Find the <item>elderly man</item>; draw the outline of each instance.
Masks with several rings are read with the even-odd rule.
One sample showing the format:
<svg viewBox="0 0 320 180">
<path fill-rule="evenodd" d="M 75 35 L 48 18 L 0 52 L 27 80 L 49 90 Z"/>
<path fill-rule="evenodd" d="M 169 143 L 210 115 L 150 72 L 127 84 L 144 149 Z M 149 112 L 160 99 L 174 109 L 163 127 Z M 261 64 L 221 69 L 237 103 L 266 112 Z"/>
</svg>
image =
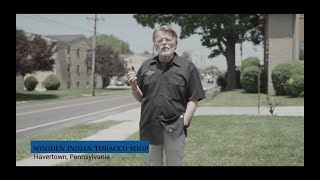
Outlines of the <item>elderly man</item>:
<svg viewBox="0 0 320 180">
<path fill-rule="evenodd" d="M 163 166 L 163 154 L 165 154 L 167 166 L 181 166 L 183 160 L 185 144 L 185 139 L 187 130 L 197 106 L 198 101 L 203 100 L 205 96 L 197 69 L 193 63 L 181 57 L 175 53 L 178 42 L 177 34 L 171 26 L 167 25 L 163 25 L 154 30 L 153 37 L 154 45 L 158 55 L 152 58 L 147 60 L 142 64 L 137 73 L 134 71 L 129 72 L 127 76 L 131 86 L 133 96 L 141 103 L 140 134 L 140 140 L 146 140 L 150 142 L 150 152 L 147 156 L 148 164 L 152 166 Z"/>
</svg>

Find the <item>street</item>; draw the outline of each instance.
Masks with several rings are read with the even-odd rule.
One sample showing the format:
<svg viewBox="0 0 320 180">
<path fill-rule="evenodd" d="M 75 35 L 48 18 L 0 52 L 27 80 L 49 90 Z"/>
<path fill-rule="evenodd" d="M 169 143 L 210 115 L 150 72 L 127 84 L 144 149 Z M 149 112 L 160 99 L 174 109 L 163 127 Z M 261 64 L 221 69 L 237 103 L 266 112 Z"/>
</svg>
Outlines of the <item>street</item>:
<svg viewBox="0 0 320 180">
<path fill-rule="evenodd" d="M 118 113 L 132 108 L 139 107 L 140 103 L 133 98 L 130 91 L 111 93 L 104 96 L 84 97 L 74 99 L 53 101 L 45 102 L 29 103 L 16 105 L 16 139 L 22 139 L 27 136 L 41 134 L 59 130 L 63 128 L 72 126 L 90 121 L 99 119 L 111 114 Z"/>
</svg>

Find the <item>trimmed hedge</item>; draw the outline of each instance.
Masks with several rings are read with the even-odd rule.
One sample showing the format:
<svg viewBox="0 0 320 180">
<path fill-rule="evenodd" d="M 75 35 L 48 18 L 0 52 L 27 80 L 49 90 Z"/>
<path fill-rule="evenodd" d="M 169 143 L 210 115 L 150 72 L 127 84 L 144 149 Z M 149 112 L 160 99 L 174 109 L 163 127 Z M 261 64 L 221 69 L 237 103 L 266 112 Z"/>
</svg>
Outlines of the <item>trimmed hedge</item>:
<svg viewBox="0 0 320 180">
<path fill-rule="evenodd" d="M 241 72 L 246 68 L 250 66 L 254 66 L 259 67 L 260 65 L 259 59 L 256 57 L 251 57 L 247 58 L 244 60 L 243 61 L 241 64 L 240 71 Z"/>
<path fill-rule="evenodd" d="M 24 82 L 24 84 L 27 90 L 29 91 L 33 91 L 38 83 L 38 80 L 33 76 L 29 76 L 29 78 L 28 76 Z"/>
<path fill-rule="evenodd" d="M 242 71 L 241 76 L 240 82 L 243 88 L 246 92 L 253 93 L 257 93 L 258 91 L 258 76 L 259 74 L 261 78 L 261 76 L 262 72 L 260 68 L 256 66 L 249 66 Z"/>
<path fill-rule="evenodd" d="M 296 97 L 300 95 L 303 91 L 304 93 L 304 75 L 300 75 L 296 74 L 294 75 L 288 79 L 284 87 L 287 94 L 288 95 L 292 97 Z"/>
<path fill-rule="evenodd" d="M 278 64 L 272 71 L 272 72 L 271 76 L 273 85 L 276 95 L 285 95 L 286 93 L 284 87 L 284 86 L 286 82 L 290 77 L 291 73 L 290 72 L 290 65 L 288 64 Z"/>
<path fill-rule="evenodd" d="M 295 75 L 304 76 L 304 61 L 292 61 L 286 64 L 281 64 L 275 67 L 272 71 L 272 76 L 271 74 L 273 86 L 277 95 L 289 95 L 286 91 L 285 87 L 288 80 Z"/>
<path fill-rule="evenodd" d="M 43 82 L 44 85 L 47 90 L 57 90 L 60 86 L 60 82 L 56 75 L 52 74 L 48 76 L 47 76 Z"/>
</svg>

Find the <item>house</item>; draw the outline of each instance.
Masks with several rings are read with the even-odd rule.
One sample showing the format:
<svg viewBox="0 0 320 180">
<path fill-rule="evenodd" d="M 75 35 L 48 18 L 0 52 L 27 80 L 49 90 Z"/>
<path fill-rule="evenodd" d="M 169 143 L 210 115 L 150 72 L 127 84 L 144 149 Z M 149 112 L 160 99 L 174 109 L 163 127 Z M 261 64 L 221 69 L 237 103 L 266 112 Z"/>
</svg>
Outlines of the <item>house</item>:
<svg viewBox="0 0 320 180">
<path fill-rule="evenodd" d="M 304 14 L 267 14 L 265 21 L 266 26 L 265 33 L 265 41 L 264 64 L 267 76 L 267 88 L 268 94 L 274 95 L 275 91 L 273 87 L 271 75 L 273 68 L 280 64 L 282 64 L 301 59 L 301 55 L 299 59 L 299 53 L 304 53 L 304 48 L 303 51 L 299 51 L 299 47 L 304 47 Z"/>
<path fill-rule="evenodd" d="M 60 89 L 79 88 L 90 88 L 91 86 L 91 71 L 88 70 L 85 64 L 85 60 L 87 57 L 88 53 L 92 48 L 92 46 L 84 35 L 54 35 L 50 36 L 42 36 L 49 40 L 53 40 L 57 41 L 56 48 L 57 52 L 54 54 L 55 63 L 53 71 L 39 71 L 32 74 L 36 77 L 39 82 L 35 90 L 43 90 L 42 82 L 48 75 L 53 74 L 57 75 L 57 76 L 60 81 Z M 96 76 L 96 87 L 102 87 L 102 81 L 100 76 Z M 29 76 L 31 75 L 26 75 L 25 78 Z M 16 85 L 17 90 L 18 85 Z"/>
</svg>

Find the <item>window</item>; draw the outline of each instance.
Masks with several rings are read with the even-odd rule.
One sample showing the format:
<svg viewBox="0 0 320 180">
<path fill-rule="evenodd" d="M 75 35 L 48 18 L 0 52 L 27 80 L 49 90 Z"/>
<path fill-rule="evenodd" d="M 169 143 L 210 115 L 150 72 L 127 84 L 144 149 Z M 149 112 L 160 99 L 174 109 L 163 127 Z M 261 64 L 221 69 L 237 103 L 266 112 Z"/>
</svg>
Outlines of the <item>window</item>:
<svg viewBox="0 0 320 180">
<path fill-rule="evenodd" d="M 78 82 L 77 80 L 77 88 L 79 88 L 80 84 L 79 80 Z"/>
<path fill-rule="evenodd" d="M 67 54 L 70 54 L 70 46 L 68 46 L 67 50 Z"/>
<path fill-rule="evenodd" d="M 70 72 L 71 64 L 67 64 L 67 72 Z"/>
<path fill-rule="evenodd" d="M 80 50 L 81 49 L 77 48 L 77 57 L 79 60 L 80 56 Z"/>
<path fill-rule="evenodd" d="M 77 75 L 80 76 L 80 67 L 81 66 L 77 65 Z"/>
</svg>

